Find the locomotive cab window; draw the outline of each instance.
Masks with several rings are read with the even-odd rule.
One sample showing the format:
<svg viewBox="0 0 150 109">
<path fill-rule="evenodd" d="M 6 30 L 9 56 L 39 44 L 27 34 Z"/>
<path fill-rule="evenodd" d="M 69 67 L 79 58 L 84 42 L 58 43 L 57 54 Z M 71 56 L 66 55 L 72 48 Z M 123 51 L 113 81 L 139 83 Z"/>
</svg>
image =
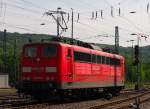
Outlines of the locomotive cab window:
<svg viewBox="0 0 150 109">
<path fill-rule="evenodd" d="M 55 57 L 57 53 L 57 49 L 56 46 L 51 46 L 53 45 L 49 46 L 45 46 L 43 49 L 43 53 L 44 57 Z"/>
<path fill-rule="evenodd" d="M 24 53 L 25 57 L 30 57 L 33 58 L 31 57 L 36 57 L 37 53 L 37 48 L 35 47 L 26 47 L 25 50 L 25 55 Z"/>
</svg>

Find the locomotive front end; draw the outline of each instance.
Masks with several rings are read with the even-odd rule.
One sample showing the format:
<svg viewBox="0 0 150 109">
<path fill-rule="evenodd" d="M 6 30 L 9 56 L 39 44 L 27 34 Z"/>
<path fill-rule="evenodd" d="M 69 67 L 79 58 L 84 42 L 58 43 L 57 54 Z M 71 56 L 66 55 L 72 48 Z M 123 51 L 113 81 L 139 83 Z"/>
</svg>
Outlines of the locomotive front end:
<svg viewBox="0 0 150 109">
<path fill-rule="evenodd" d="M 21 62 L 21 76 L 20 81 L 18 87 L 18 92 L 22 93 L 31 94 L 39 92 L 42 93 L 40 92 L 53 91 L 58 87 L 59 78 L 58 73 L 59 71 L 58 66 L 59 68 L 58 63 L 59 58 L 58 55 L 58 45 L 46 43 L 41 43 L 39 44 L 29 44 L 24 46 L 23 51 Z"/>
</svg>

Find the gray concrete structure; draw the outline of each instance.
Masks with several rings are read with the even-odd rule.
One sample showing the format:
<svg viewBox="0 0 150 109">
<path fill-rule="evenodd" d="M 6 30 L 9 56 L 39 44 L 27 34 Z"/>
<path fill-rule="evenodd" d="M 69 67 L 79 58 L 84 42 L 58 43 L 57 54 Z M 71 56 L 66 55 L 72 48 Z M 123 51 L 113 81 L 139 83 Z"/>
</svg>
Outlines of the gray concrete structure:
<svg viewBox="0 0 150 109">
<path fill-rule="evenodd" d="M 9 78 L 8 74 L 0 74 L 0 88 L 9 88 Z"/>
</svg>

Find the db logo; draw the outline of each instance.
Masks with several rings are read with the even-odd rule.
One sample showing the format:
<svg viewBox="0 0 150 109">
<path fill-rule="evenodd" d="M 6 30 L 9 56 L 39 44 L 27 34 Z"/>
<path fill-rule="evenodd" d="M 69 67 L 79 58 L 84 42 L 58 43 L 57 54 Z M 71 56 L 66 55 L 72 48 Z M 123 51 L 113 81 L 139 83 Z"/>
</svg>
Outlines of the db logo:
<svg viewBox="0 0 150 109">
<path fill-rule="evenodd" d="M 36 61 L 39 62 L 40 60 L 40 58 L 37 58 Z"/>
</svg>

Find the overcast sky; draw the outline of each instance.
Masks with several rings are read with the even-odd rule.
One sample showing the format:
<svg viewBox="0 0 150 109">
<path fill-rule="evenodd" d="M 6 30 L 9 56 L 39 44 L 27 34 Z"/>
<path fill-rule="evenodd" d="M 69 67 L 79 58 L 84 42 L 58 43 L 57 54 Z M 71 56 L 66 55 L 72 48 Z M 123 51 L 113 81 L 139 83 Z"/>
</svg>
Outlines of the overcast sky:
<svg viewBox="0 0 150 109">
<path fill-rule="evenodd" d="M 93 42 L 105 44 L 114 44 L 114 38 L 115 26 L 119 26 L 120 42 L 120 46 L 131 46 L 131 43 L 125 41 L 129 40 L 134 39 L 136 45 L 137 39 L 137 35 L 129 35 L 133 33 L 140 35 L 150 35 L 150 8 L 147 14 L 147 4 L 150 3 L 150 0 L 0 0 L 0 30 L 7 29 L 7 31 L 12 32 L 29 33 L 33 33 L 40 34 L 38 33 L 56 35 L 56 23 L 52 17 L 44 15 L 44 13 L 50 10 L 57 10 L 58 7 L 61 7 L 63 11 L 68 12 L 66 13 L 71 13 L 71 7 L 74 11 L 74 37 L 87 42 Z M 145 40 L 145 38 L 141 38 L 140 45 L 144 46 L 145 45 L 150 45 L 150 37 Z M 71 27 L 71 20 L 67 24 L 69 29 L 61 35 L 70 37 L 71 33 L 70 29 Z M 95 14 L 97 10 L 97 19 L 94 15 L 94 19 L 91 19 L 93 11 Z M 103 10 L 103 19 L 101 19 L 100 11 Z M 80 18 L 77 23 L 77 16 L 80 12 Z M 113 7 L 113 18 L 111 15 L 111 7 Z M 108 36 L 110 37 L 96 37 L 97 35 Z M 119 6 L 121 11 L 120 17 L 118 12 Z M 41 23 L 45 23 L 45 25 L 40 25 Z M 134 11 L 137 13 L 129 13 Z M 65 18 L 67 22 L 67 14 Z"/>
</svg>

